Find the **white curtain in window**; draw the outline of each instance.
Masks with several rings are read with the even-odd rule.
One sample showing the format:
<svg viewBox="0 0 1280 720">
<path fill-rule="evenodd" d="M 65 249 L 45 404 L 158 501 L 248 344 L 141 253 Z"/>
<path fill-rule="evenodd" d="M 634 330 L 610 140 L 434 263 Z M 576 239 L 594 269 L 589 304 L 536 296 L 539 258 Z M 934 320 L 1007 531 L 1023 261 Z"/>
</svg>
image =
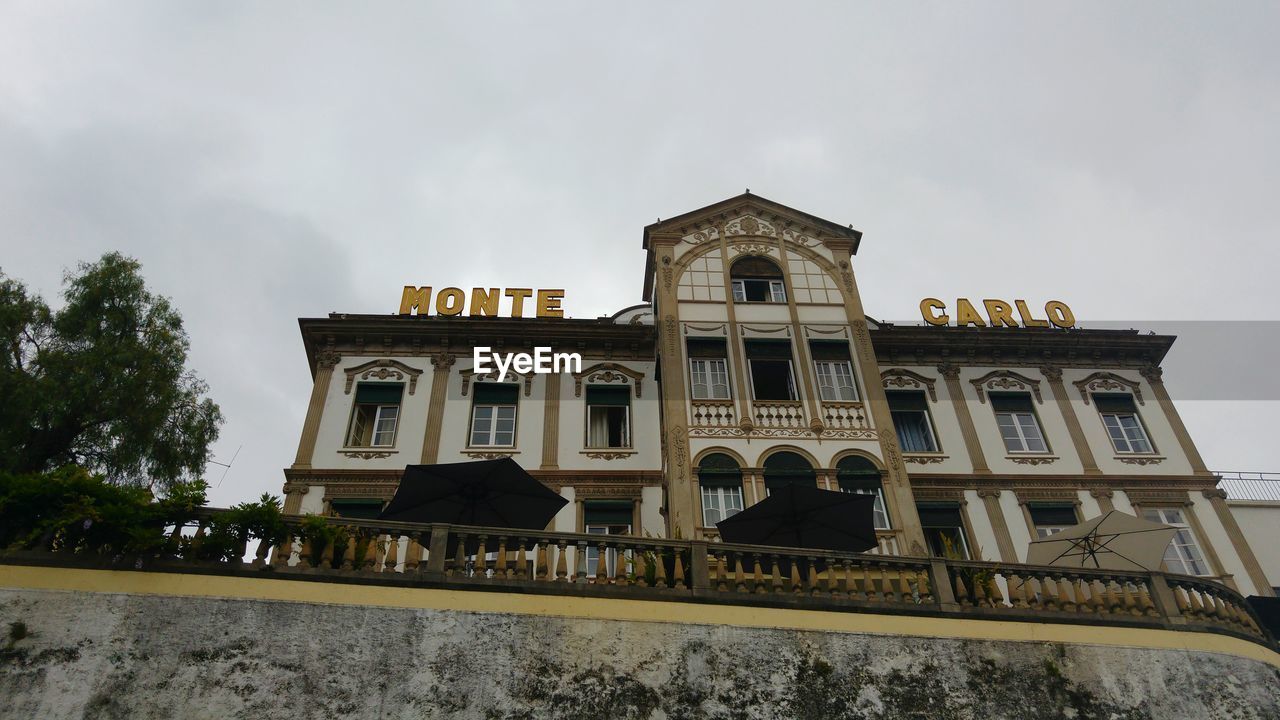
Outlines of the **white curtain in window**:
<svg viewBox="0 0 1280 720">
<path fill-rule="evenodd" d="M 608 408 L 603 406 L 588 406 L 588 447 L 609 447 L 609 423 Z"/>
</svg>

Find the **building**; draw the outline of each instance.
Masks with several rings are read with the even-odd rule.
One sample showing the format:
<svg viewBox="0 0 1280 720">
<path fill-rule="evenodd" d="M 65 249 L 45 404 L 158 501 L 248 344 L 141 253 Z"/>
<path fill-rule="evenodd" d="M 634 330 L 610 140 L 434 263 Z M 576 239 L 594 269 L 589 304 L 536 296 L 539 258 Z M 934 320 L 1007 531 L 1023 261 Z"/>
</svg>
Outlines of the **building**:
<svg viewBox="0 0 1280 720">
<path fill-rule="evenodd" d="M 1024 561 L 1029 541 L 1114 507 L 1180 527 L 1165 559 L 1168 571 L 1217 579 L 1247 595 L 1272 595 L 1270 584 L 1162 384 L 1160 364 L 1175 338 L 1128 331 L 1076 330 L 1065 305 L 1049 303 L 1041 320 L 1021 302 L 986 301 L 987 323 L 964 301 L 957 301 L 955 326 L 944 325 L 941 302 L 926 303 L 930 325 L 900 327 L 867 317 L 853 271 L 862 233 L 748 193 L 643 228 L 645 303 L 593 321 L 554 317 L 494 317 L 498 291 L 473 293 L 468 316 L 460 289 L 440 290 L 436 315 L 410 314 L 431 296 L 409 287 L 400 315 L 346 315 L 299 320 L 315 383 L 295 461 L 285 472 L 286 511 L 369 517 L 392 496 L 404 465 L 509 456 L 571 501 L 553 523 L 556 531 L 715 539 L 715 521 L 763 498 L 770 487 L 797 482 L 876 495 L 881 554 L 950 555 L 1010 562 Z M 581 368 L 565 374 L 478 372 L 472 355 L 475 347 L 531 354 L 536 346 L 581 354 Z M 520 288 L 505 295 L 521 302 L 533 292 Z"/>
</svg>

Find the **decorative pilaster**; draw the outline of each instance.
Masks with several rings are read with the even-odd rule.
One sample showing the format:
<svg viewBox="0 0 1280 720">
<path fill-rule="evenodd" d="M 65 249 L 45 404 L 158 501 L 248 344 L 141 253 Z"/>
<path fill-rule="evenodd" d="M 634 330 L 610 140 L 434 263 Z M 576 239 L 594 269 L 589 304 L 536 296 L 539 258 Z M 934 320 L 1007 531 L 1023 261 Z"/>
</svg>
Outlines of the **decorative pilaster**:
<svg viewBox="0 0 1280 720">
<path fill-rule="evenodd" d="M 551 470 L 558 469 L 558 441 L 561 375 L 557 373 L 545 375 L 544 417 L 542 426 L 543 438 L 542 458 L 540 469 L 545 470 Z"/>
<path fill-rule="evenodd" d="M 1064 420 L 1075 449 L 1083 468 L 1083 475 L 1098 475 L 1102 474 L 1082 429 L 1081 425 L 1072 405 L 1062 380 L 1062 370 L 1057 366 L 1047 366 L 1040 367 L 1040 371 L 1047 379 L 1060 413 Z"/>
<path fill-rule="evenodd" d="M 1014 563 L 1018 562 L 1015 548 L 999 500 L 1002 490 L 990 488 L 977 489 L 978 496 L 983 500 L 984 506 L 997 542 L 997 547 L 1001 561 Z"/>
<path fill-rule="evenodd" d="M 657 298 L 655 320 L 659 344 L 659 360 L 662 371 L 662 414 L 666 433 L 662 446 L 667 479 L 666 502 L 668 533 L 687 538 L 693 538 L 698 521 L 693 502 L 693 486 L 688 427 L 688 412 L 675 276 L 674 247 L 679 237 L 651 237 L 650 243 L 654 250 L 659 279 L 655 284 Z"/>
<path fill-rule="evenodd" d="M 1114 511 L 1115 507 L 1113 501 L 1114 491 L 1108 488 L 1094 488 L 1089 491 L 1091 496 L 1095 499 L 1100 509 L 1103 514 Z"/>
<path fill-rule="evenodd" d="M 421 464 L 433 464 L 437 462 L 440 448 L 440 435 L 442 427 L 450 373 L 456 359 L 453 354 L 443 351 L 431 357 L 431 363 L 434 369 L 425 431 L 422 448 Z"/>
<path fill-rule="evenodd" d="M 1209 500 L 1234 549 L 1244 566 L 1257 595 L 1270 597 L 1275 595 L 1267 578 L 1226 502 L 1227 494 L 1223 489 L 1203 490 L 1202 495 Z"/>
<path fill-rule="evenodd" d="M 1153 365 L 1142 368 L 1139 373 L 1146 380 L 1163 412 L 1184 454 L 1190 463 L 1193 473 L 1199 475 L 1211 475 L 1178 413 L 1162 381 L 1162 368 Z"/>
<path fill-rule="evenodd" d="M 947 385 L 949 398 L 958 422 L 975 475 L 991 474 L 975 426 L 959 381 L 960 367 L 953 363 L 942 363 L 937 366 L 937 370 L 943 377 Z"/>
<path fill-rule="evenodd" d="M 340 360 L 340 355 L 331 348 L 326 348 L 318 353 L 312 391 L 295 460 L 292 467 L 296 469 L 305 469 L 311 467 L 316 442 L 323 412 L 325 398 L 331 382 L 333 371 Z"/>
</svg>

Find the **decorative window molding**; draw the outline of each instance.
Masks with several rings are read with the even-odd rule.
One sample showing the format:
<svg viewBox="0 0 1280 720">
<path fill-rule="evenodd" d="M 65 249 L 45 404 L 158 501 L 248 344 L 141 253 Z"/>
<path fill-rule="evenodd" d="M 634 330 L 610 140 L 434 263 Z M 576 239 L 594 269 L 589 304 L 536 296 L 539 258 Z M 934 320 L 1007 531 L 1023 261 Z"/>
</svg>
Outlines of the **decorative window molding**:
<svg viewBox="0 0 1280 720">
<path fill-rule="evenodd" d="M 1010 370 L 995 370 L 979 378 L 969 381 L 974 387 L 979 403 L 986 404 L 986 393 L 993 391 L 1007 390 L 1026 391 L 1030 392 L 1038 404 L 1044 404 L 1040 388 L 1040 380 L 1030 378 Z"/>
<path fill-rule="evenodd" d="M 1115 459 L 1122 463 L 1126 464 L 1143 466 L 1159 464 L 1166 458 L 1159 456 L 1116 456 Z"/>
<path fill-rule="evenodd" d="M 916 502 L 954 502 L 964 505 L 968 504 L 965 498 L 965 490 L 960 488 L 920 487 L 912 489 L 912 494 Z"/>
<path fill-rule="evenodd" d="M 1081 394 L 1085 404 L 1090 404 L 1090 392 L 1110 392 L 1127 390 L 1131 392 L 1137 404 L 1144 405 L 1139 382 L 1127 379 L 1110 372 L 1101 371 L 1093 373 L 1081 380 L 1073 382 Z"/>
<path fill-rule="evenodd" d="M 464 398 L 468 396 L 470 386 L 472 382 L 488 381 L 499 382 L 499 375 L 496 369 L 486 373 L 477 373 L 469 369 L 458 371 L 462 379 L 461 394 Z M 506 376 L 521 377 L 524 397 L 530 397 L 534 373 L 518 373 L 512 370 L 508 369 Z"/>
<path fill-rule="evenodd" d="M 1186 490 L 1175 490 L 1171 489 L 1163 490 L 1158 489 L 1146 490 L 1130 490 L 1126 489 L 1125 493 L 1130 503 L 1136 506 L 1186 506 L 1192 503 Z"/>
<path fill-rule="evenodd" d="M 1042 488 L 1038 489 L 1015 489 L 1014 493 L 1020 505 L 1035 502 L 1050 503 L 1057 502 L 1073 504 L 1079 506 L 1081 502 L 1077 490 L 1073 488 Z"/>
<path fill-rule="evenodd" d="M 346 380 L 343 394 L 350 394 L 356 380 L 388 380 L 407 381 L 409 395 L 413 395 L 416 389 L 418 376 L 422 374 L 422 370 L 413 368 L 401 362 L 391 359 L 376 359 L 345 370 Z"/>
<path fill-rule="evenodd" d="M 904 463 L 925 465 L 930 464 L 939 464 L 947 460 L 949 456 L 941 455 L 916 454 L 904 453 L 903 457 Z"/>
<path fill-rule="evenodd" d="M 349 458 L 366 460 L 387 458 L 396 453 L 396 450 L 341 450 L 340 454 Z"/>
<path fill-rule="evenodd" d="M 902 368 L 891 368 L 881 372 L 883 388 L 926 388 L 930 401 L 937 403 L 937 397 L 935 385 L 936 380 Z"/>
<path fill-rule="evenodd" d="M 519 452 L 512 450 L 510 451 L 466 451 L 462 454 L 474 459 L 493 459 L 508 458 Z"/>
<path fill-rule="evenodd" d="M 642 381 L 645 374 L 616 363 L 604 362 L 585 368 L 582 372 L 574 374 L 574 389 L 575 397 L 581 397 L 584 383 L 601 383 L 610 384 L 616 382 L 626 384 L 630 381 L 634 388 L 635 397 L 640 399 L 642 392 Z"/>
<path fill-rule="evenodd" d="M 1053 463 L 1060 458 L 1053 456 L 1032 456 L 1010 455 L 1005 458 L 1016 464 L 1036 466 Z"/>
<path fill-rule="evenodd" d="M 622 459 L 636 455 L 638 451 L 632 450 L 590 450 L 579 453 L 590 459 L 609 461 L 617 459 Z"/>
</svg>

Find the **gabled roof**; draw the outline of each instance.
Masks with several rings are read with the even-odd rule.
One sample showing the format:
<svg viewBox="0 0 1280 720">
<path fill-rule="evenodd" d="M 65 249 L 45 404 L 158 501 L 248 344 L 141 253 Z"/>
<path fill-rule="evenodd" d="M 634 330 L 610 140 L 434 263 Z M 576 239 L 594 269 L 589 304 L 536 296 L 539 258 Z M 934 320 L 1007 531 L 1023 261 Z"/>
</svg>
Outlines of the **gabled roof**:
<svg viewBox="0 0 1280 720">
<path fill-rule="evenodd" d="M 842 225 L 753 194 L 749 191 L 741 194 L 665 220 L 661 220 L 644 227 L 641 246 L 650 251 L 650 237 L 656 233 L 678 233 L 682 234 L 704 223 L 716 220 L 724 220 L 747 214 L 781 219 L 809 227 L 816 233 L 846 240 L 852 243 L 851 253 L 856 254 L 863 233 L 847 225 Z M 652 251 L 647 253 L 643 298 L 647 301 L 651 298 L 654 267 L 654 257 Z"/>
</svg>

